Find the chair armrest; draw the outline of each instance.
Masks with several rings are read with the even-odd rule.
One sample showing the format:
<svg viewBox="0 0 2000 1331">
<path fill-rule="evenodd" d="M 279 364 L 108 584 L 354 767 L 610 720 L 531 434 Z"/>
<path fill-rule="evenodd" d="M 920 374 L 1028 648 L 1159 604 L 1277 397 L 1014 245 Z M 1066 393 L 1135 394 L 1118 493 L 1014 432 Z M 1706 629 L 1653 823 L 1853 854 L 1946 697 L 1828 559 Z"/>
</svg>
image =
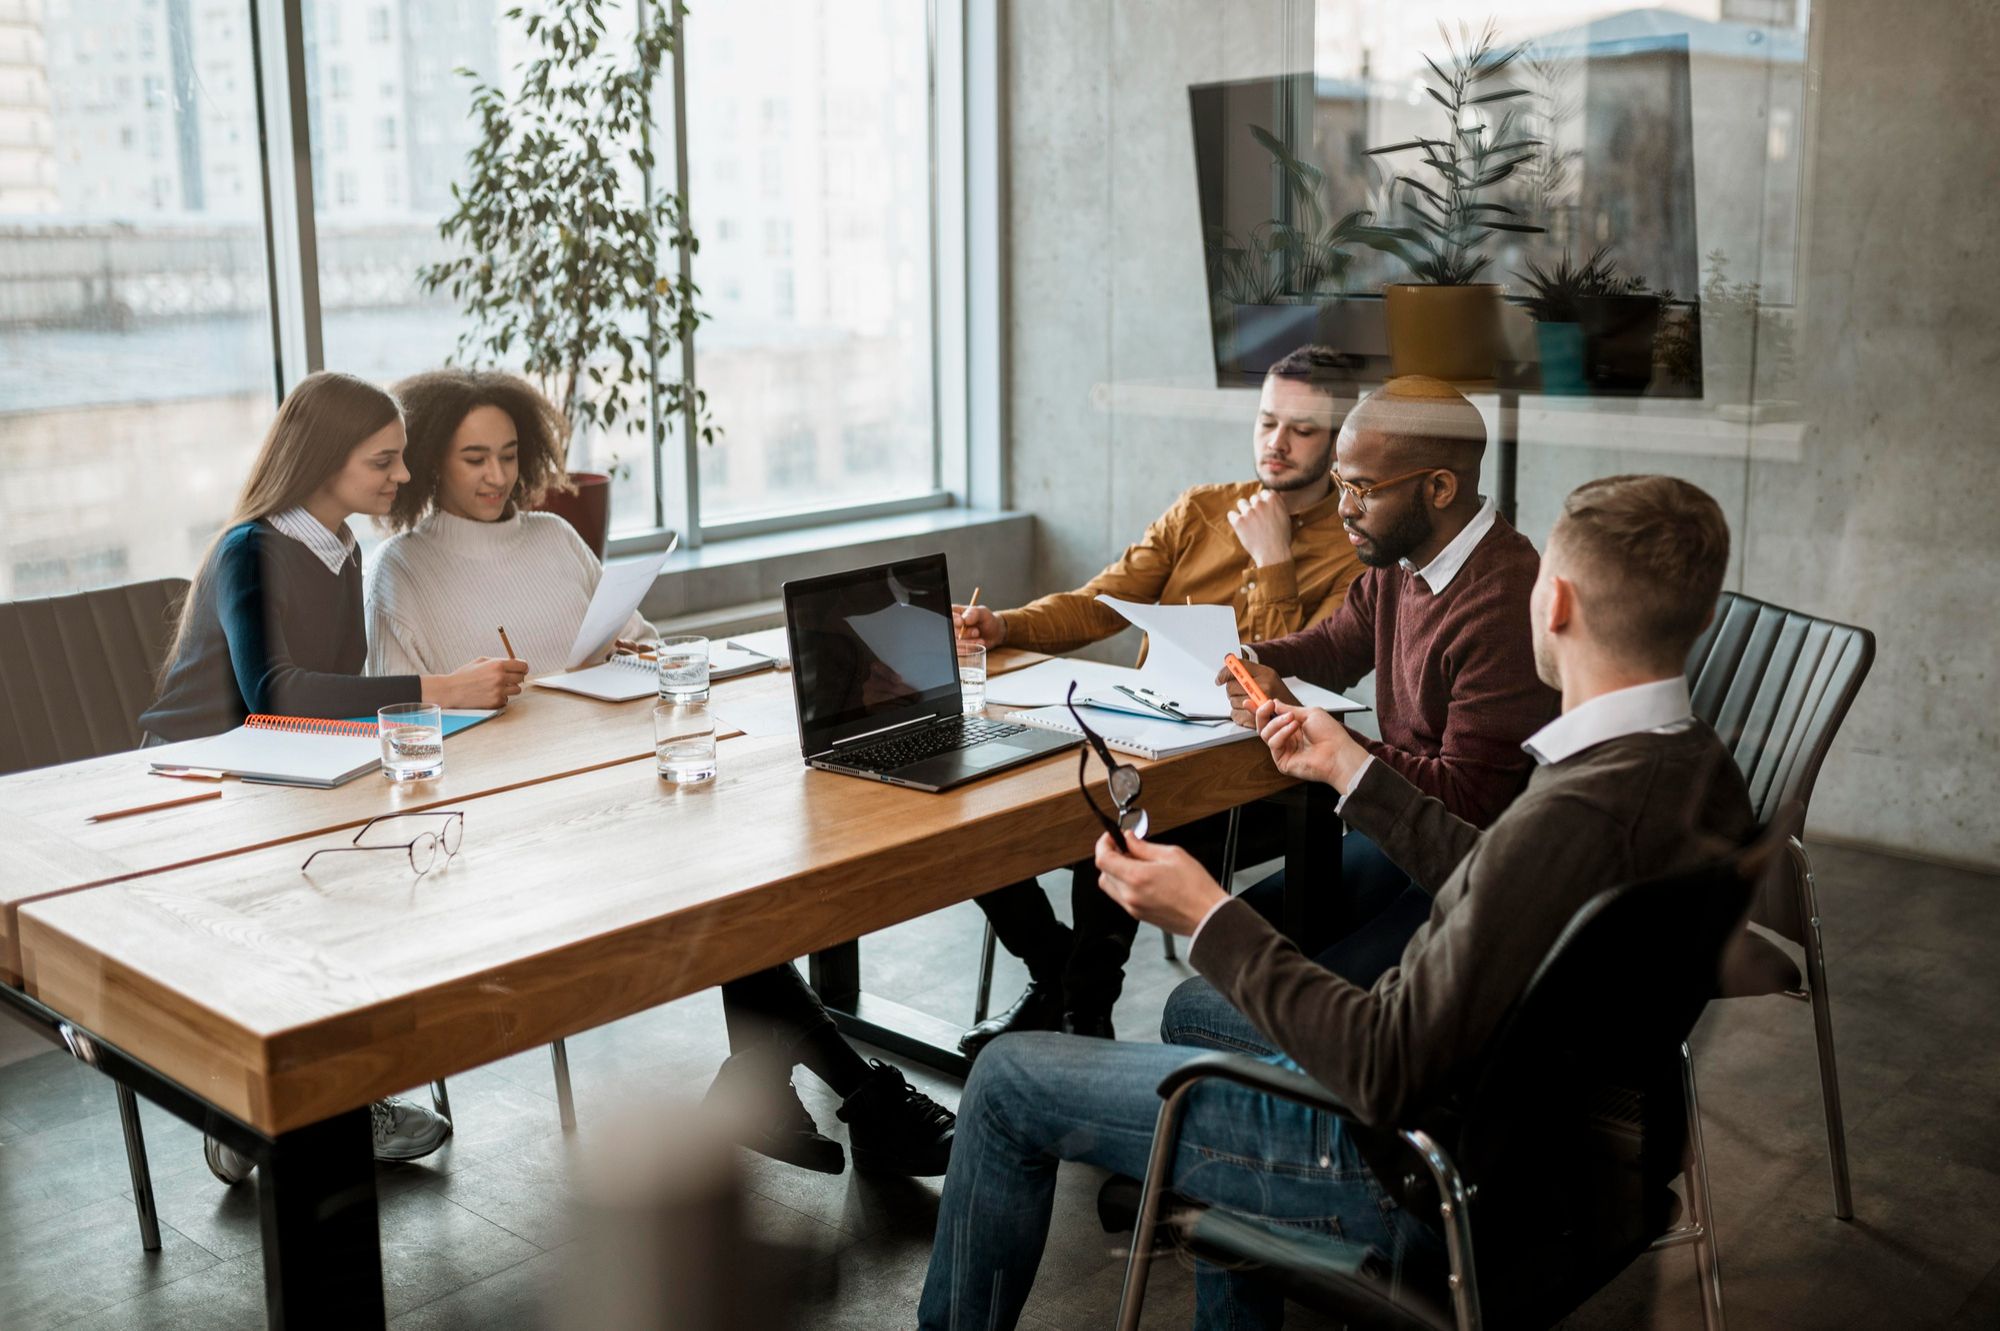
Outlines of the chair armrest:
<svg viewBox="0 0 2000 1331">
<path fill-rule="evenodd" d="M 1201 1080 L 1221 1079 L 1304 1106 L 1351 1117 L 1351 1112 L 1337 1096 L 1306 1075 L 1242 1054 L 1212 1053 L 1194 1058 L 1171 1071 L 1158 1083 L 1157 1094 L 1165 1099 Z"/>
</svg>

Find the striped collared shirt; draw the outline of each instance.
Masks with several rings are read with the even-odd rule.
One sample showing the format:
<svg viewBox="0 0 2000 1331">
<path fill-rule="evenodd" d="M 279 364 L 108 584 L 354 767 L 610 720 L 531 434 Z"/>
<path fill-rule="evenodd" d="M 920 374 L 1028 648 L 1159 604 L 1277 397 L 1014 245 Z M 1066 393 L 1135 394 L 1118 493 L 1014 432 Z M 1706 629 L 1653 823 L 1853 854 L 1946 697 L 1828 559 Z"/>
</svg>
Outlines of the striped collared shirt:
<svg viewBox="0 0 2000 1331">
<path fill-rule="evenodd" d="M 356 537 L 344 523 L 337 536 L 303 507 L 294 507 L 268 517 L 271 526 L 279 532 L 306 545 L 333 574 L 340 574 L 346 562 L 356 554 Z"/>
</svg>

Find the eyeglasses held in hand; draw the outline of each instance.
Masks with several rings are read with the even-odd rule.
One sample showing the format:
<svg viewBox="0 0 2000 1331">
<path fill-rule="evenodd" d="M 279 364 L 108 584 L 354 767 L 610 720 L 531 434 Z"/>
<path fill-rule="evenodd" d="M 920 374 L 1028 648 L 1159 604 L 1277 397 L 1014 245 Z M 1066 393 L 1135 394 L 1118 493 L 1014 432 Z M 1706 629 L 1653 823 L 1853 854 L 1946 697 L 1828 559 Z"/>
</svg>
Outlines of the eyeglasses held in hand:
<svg viewBox="0 0 2000 1331">
<path fill-rule="evenodd" d="M 437 810 L 381 815 L 364 824 L 348 847 L 329 847 L 314 851 L 301 866 L 302 874 L 318 856 L 326 854 L 395 850 L 405 850 L 413 872 L 420 877 L 435 867 L 440 849 L 447 864 L 457 853 L 462 843 L 464 816 L 462 811 Z M 446 820 L 441 829 L 421 832 L 409 842 L 396 842 L 365 846 L 358 843 L 376 824 L 398 818 L 442 818 Z"/>
<path fill-rule="evenodd" d="M 1116 761 L 1102 737 L 1083 720 L 1073 701 L 1076 684 L 1072 681 L 1064 702 L 1089 747 L 1079 754 L 1079 787 L 1085 801 L 1121 853 L 1130 854 L 1126 833 L 1144 838 L 1150 823 L 1146 811 L 1136 807 L 1142 788 L 1141 774 L 1134 765 Z M 1104 811 L 1092 795 L 1088 786 L 1089 749 L 1094 749 L 1108 771 L 1107 786 L 1117 811 L 1116 819 Z"/>
</svg>

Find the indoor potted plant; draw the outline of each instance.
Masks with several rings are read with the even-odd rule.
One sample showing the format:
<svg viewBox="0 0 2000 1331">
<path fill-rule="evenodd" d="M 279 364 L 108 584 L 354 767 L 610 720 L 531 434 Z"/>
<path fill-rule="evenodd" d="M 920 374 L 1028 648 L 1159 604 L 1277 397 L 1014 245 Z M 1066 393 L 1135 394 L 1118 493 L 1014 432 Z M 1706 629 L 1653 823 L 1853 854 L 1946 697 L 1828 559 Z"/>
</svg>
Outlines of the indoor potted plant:
<svg viewBox="0 0 2000 1331">
<path fill-rule="evenodd" d="M 1417 281 L 1384 285 L 1392 371 L 1397 374 L 1421 373 L 1458 381 L 1493 378 L 1498 360 L 1500 286 L 1478 280 L 1492 257 L 1481 252 L 1497 232 L 1540 233 L 1544 228 L 1522 220 L 1518 210 L 1490 199 L 1490 191 L 1535 157 L 1540 141 L 1520 134 L 1513 112 L 1488 109 L 1530 94 L 1527 88 L 1494 86 L 1498 77 L 1521 54 L 1521 46 L 1496 50 L 1494 26 L 1489 22 L 1476 38 L 1462 28 L 1457 43 L 1442 29 L 1451 71 L 1425 57 L 1440 84 L 1425 89 L 1444 110 L 1447 126 L 1444 137 L 1421 137 L 1368 150 L 1371 157 L 1415 151 L 1429 170 L 1430 183 L 1414 174 L 1397 174 L 1393 181 L 1412 226 L 1366 228 L 1359 239 L 1400 256 Z"/>
<path fill-rule="evenodd" d="M 1533 293 L 1524 301 L 1536 328 L 1543 391 L 1550 394 L 1642 393 L 1652 381 L 1655 343 L 1663 296 L 1648 291 L 1641 277 L 1619 275 L 1606 247 L 1600 247 L 1578 266 L 1567 253 L 1548 271 L 1530 260 L 1527 273 L 1514 273 Z"/>
<path fill-rule="evenodd" d="M 571 458 L 588 468 L 595 434 L 619 436 L 646 429 L 657 445 L 692 397 L 702 441 L 714 441 L 703 393 L 669 371 L 679 360 L 670 354 L 703 317 L 696 308 L 697 287 L 680 274 L 679 251 L 696 248 L 683 197 L 652 189 L 654 92 L 677 39 L 678 3 L 649 6 L 636 36 L 608 38 L 606 11 L 617 11 L 615 0 L 549 0 L 538 12 L 506 11 L 535 47 L 512 96 L 466 71 L 481 137 L 467 157 L 467 176 L 451 188 L 457 206 L 438 228 L 460 253 L 420 271 L 424 290 L 449 290 L 467 316 L 456 354 L 469 363 L 516 367 L 534 379 L 570 424 Z M 552 490 L 543 507 L 565 513 L 601 557 L 608 528 L 609 475 L 581 469 Z"/>
</svg>

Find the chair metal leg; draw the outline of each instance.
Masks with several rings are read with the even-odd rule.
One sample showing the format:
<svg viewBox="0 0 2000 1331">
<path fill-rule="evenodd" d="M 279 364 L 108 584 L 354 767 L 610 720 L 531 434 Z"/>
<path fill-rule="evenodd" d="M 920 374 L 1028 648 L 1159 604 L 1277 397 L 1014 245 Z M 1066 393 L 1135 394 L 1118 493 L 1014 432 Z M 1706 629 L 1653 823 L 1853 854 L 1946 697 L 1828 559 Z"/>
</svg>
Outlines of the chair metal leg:
<svg viewBox="0 0 2000 1331">
<path fill-rule="evenodd" d="M 1161 932 L 1162 937 L 1164 957 L 1169 963 L 1177 960 L 1176 940 L 1172 932 L 1162 928 Z"/>
<path fill-rule="evenodd" d="M 1138 1331 L 1161 1204 L 1168 1183 L 1177 1142 L 1178 1120 L 1185 1098 L 1197 1083 L 1190 1081 L 1165 1097 L 1158 1115 L 1135 1224 L 1117 1320 L 1118 1331 Z"/>
<path fill-rule="evenodd" d="M 158 1252 L 161 1246 L 156 1206 L 135 1094 L 130 1088 L 120 1083 L 115 1086 L 143 1249 L 148 1252 Z"/>
<path fill-rule="evenodd" d="M 1693 1243 L 1703 1301 L 1704 1331 L 1724 1331 L 1725 1325 L 1720 1269 L 1704 1145 L 1691 1056 L 1685 1041 L 1682 1045 L 1684 1095 L 1688 1130 L 1687 1199 L 1696 1233 Z"/>
<path fill-rule="evenodd" d="M 1849 1168 L 1831 1022 L 1830 1001 L 1827 992 L 1820 916 L 1810 860 L 1800 840 L 1793 836 L 1787 846 L 1794 867 L 1802 919 L 1806 926 L 1804 942 L 1808 991 L 1812 1009 L 1826 1123 L 1835 1217 L 1844 1221 L 1853 1217 Z"/>
<path fill-rule="evenodd" d="M 550 1044 L 550 1050 L 558 1101 L 561 1126 L 564 1131 L 575 1131 L 576 1122 L 570 1076 L 565 1044 L 561 1039 Z"/>
<path fill-rule="evenodd" d="M 446 1080 L 440 1078 L 431 1083 L 431 1092 L 435 1112 L 447 1120 L 453 1119 Z"/>
<path fill-rule="evenodd" d="M 973 1024 L 985 1021 L 989 1013 L 997 940 L 993 925 L 988 921 L 985 928 L 976 992 Z"/>
<path fill-rule="evenodd" d="M 1229 809 L 1225 834 L 1219 884 L 1225 892 L 1231 892 L 1239 849 L 1239 841 L 1242 805 Z"/>
<path fill-rule="evenodd" d="M 1455 1165 L 1443 1148 L 1427 1132 L 1408 1128 L 1398 1135 L 1420 1155 L 1431 1175 L 1441 1198 L 1439 1210 L 1444 1226 L 1450 1273 L 1448 1279 L 1458 1331 L 1481 1331 L 1482 1319 L 1472 1241 L 1472 1227 L 1469 1213 L 1470 1193 Z"/>
</svg>

